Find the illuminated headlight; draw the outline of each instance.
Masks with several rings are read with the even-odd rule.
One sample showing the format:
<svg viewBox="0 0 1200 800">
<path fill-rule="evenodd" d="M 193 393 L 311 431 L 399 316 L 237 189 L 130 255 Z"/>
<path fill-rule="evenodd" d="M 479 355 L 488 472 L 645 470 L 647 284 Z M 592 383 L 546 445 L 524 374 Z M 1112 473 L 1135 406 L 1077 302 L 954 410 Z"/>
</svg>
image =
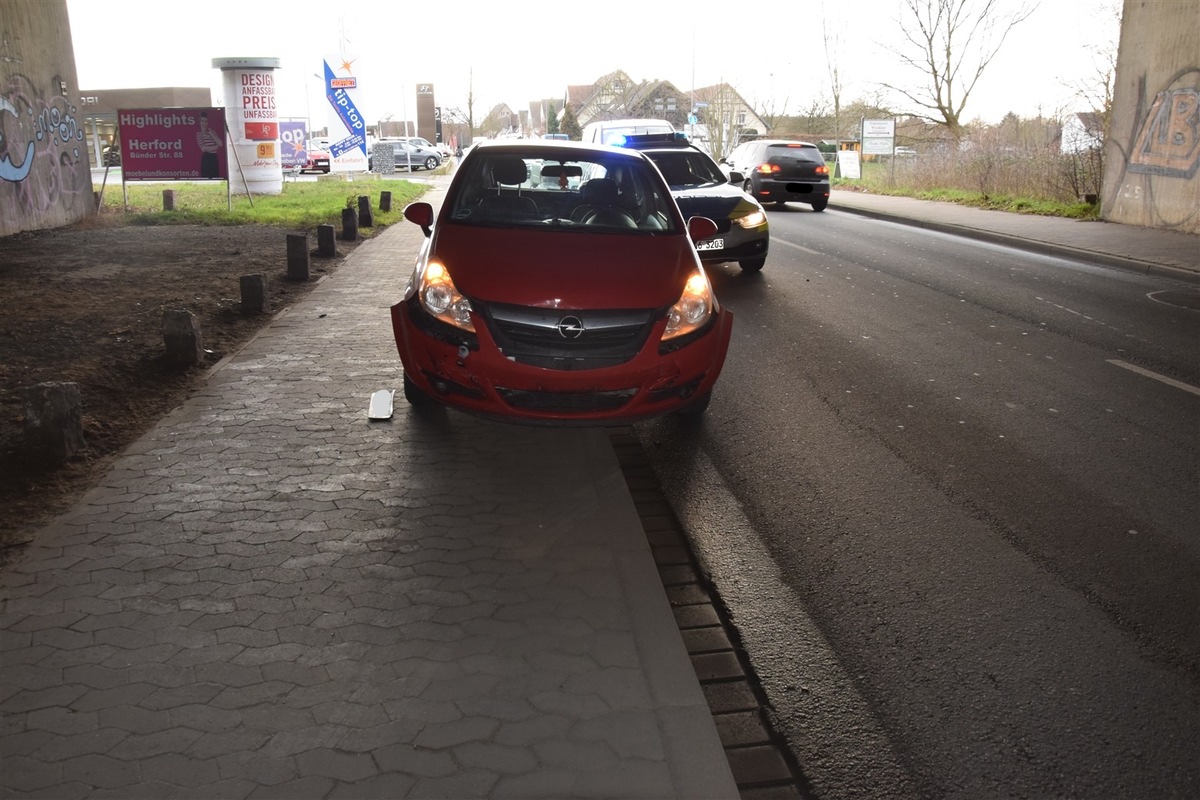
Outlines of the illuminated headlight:
<svg viewBox="0 0 1200 800">
<path fill-rule="evenodd" d="M 470 317 L 471 307 L 470 302 L 459 293 L 444 266 L 436 261 L 429 261 L 423 270 L 414 275 L 405 294 L 410 297 L 414 290 L 419 297 L 422 307 L 432 316 L 446 323 L 467 331 L 475 331 Z"/>
<path fill-rule="evenodd" d="M 750 213 L 734 219 L 734 223 L 745 229 L 752 229 L 760 226 L 766 223 L 767 219 L 765 212 L 759 208 Z"/>
<path fill-rule="evenodd" d="M 667 325 L 663 335 L 664 341 L 690 334 L 702 328 L 708 321 L 714 312 L 714 299 L 710 283 L 702 270 L 697 269 L 689 276 L 680 299 L 672 306 L 669 312 Z"/>
</svg>

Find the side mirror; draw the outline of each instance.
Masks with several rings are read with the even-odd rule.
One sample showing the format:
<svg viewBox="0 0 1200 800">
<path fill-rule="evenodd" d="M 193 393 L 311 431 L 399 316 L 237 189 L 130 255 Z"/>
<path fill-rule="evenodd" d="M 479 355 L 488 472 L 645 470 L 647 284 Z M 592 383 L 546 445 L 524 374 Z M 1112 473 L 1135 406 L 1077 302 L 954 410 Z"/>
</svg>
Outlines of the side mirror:
<svg viewBox="0 0 1200 800">
<path fill-rule="evenodd" d="M 710 218 L 699 216 L 693 216 L 688 219 L 687 223 L 688 233 L 693 243 L 697 242 L 710 238 L 718 232 L 717 224 Z"/>
<path fill-rule="evenodd" d="M 431 229 L 434 219 L 433 206 L 426 202 L 415 202 L 406 206 L 403 212 L 405 219 L 419 226 L 427 238 L 431 235 Z"/>
<path fill-rule="evenodd" d="M 729 174 L 729 183 L 740 185 L 744 183 L 745 178 L 744 174 L 738 171 L 731 171 Z"/>
</svg>

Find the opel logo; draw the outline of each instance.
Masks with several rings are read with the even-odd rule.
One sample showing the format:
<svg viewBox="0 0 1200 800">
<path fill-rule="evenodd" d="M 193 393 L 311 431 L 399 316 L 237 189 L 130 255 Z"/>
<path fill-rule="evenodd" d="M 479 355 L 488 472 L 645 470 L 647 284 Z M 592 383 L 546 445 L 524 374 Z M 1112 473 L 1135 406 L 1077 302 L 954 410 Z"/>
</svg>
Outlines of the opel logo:
<svg viewBox="0 0 1200 800">
<path fill-rule="evenodd" d="M 561 336 L 566 339 L 577 339 L 584 333 L 584 327 L 582 321 L 576 317 L 572 316 L 567 316 L 560 319 L 557 325 L 557 329 Z"/>
</svg>

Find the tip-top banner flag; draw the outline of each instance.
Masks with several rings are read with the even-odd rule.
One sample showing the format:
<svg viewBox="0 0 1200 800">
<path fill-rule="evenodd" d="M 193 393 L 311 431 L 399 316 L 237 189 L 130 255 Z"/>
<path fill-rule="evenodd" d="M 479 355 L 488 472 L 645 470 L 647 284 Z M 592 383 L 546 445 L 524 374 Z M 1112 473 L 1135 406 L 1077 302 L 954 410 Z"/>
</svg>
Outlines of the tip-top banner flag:
<svg viewBox="0 0 1200 800">
<path fill-rule="evenodd" d="M 363 160 L 367 155 L 366 137 L 367 129 L 365 118 L 359 107 L 361 92 L 360 80 L 355 71 L 356 58 L 343 54 L 325 56 L 324 63 L 324 73 L 326 96 L 333 110 L 344 129 L 344 135 L 339 137 L 338 132 L 331 130 L 330 154 L 335 160 L 356 150 Z"/>
</svg>

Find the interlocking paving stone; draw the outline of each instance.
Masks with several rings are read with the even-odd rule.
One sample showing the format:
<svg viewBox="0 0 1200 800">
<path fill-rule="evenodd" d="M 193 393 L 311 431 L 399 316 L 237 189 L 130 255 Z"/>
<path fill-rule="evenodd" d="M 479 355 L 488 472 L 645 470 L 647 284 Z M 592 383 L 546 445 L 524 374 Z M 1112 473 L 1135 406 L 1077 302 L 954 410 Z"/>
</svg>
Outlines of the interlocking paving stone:
<svg viewBox="0 0 1200 800">
<path fill-rule="evenodd" d="M 368 422 L 365 409 L 371 392 L 400 383 L 387 306 L 396 298 L 422 234 L 404 224 L 365 243 L 330 277 L 209 376 L 205 386 L 124 453 L 83 501 L 47 526 L 0 575 L 0 755 L 4 790 L 62 797 L 362 797 L 371 796 L 736 797 L 737 787 L 661 586 L 660 575 L 604 430 L 512 427 L 455 414 L 419 418 L 401 401 L 389 422 Z M 686 552 L 681 548 L 665 561 L 686 571 Z"/>
</svg>

